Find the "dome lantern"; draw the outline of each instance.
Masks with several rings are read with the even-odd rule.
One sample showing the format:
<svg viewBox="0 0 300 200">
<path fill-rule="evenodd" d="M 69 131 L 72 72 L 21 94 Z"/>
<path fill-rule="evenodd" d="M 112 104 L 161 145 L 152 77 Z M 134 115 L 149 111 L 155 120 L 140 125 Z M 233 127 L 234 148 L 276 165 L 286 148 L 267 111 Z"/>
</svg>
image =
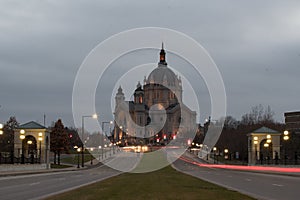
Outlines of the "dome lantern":
<svg viewBox="0 0 300 200">
<path fill-rule="evenodd" d="M 162 42 L 162 47 L 160 53 L 160 60 L 159 64 L 167 65 L 166 60 L 166 53 L 165 52 L 163 43 Z"/>
</svg>

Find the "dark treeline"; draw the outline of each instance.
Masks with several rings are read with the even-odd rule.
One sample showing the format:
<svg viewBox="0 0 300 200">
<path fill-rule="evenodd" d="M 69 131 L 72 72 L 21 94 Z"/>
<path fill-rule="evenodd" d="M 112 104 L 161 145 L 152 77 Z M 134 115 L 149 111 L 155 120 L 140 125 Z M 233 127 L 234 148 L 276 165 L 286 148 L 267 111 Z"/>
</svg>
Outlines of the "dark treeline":
<svg viewBox="0 0 300 200">
<path fill-rule="evenodd" d="M 250 112 L 243 115 L 240 120 L 235 119 L 234 117 L 230 116 L 225 117 L 225 119 L 221 119 L 220 121 L 224 121 L 223 129 L 221 134 L 216 145 L 219 152 L 223 152 L 225 148 L 229 150 L 229 154 L 233 157 L 235 156 L 236 152 L 238 152 L 240 160 L 247 160 L 248 152 L 248 143 L 247 134 L 251 132 L 264 126 L 275 130 L 279 132 L 283 132 L 285 128 L 285 124 L 274 121 L 274 113 L 271 109 L 270 106 L 264 107 L 262 105 L 258 105 L 251 108 Z M 204 136 L 208 128 L 208 127 L 216 125 L 220 122 L 218 121 L 215 122 L 209 121 L 205 123 L 203 129 L 202 134 L 198 134 L 195 138 L 194 142 L 199 144 L 203 142 Z"/>
</svg>

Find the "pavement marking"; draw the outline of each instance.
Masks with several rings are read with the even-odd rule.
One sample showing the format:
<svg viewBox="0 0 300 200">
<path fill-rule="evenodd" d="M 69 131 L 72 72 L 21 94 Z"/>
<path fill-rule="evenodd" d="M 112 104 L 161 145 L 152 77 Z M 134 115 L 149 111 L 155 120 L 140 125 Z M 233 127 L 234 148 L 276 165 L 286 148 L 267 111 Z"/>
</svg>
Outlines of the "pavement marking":
<svg viewBox="0 0 300 200">
<path fill-rule="evenodd" d="M 40 182 L 36 182 L 29 184 L 29 186 L 32 186 L 40 184 Z"/>
<path fill-rule="evenodd" d="M 233 176 L 229 175 L 226 177 L 233 178 L 231 177 Z"/>
<path fill-rule="evenodd" d="M 251 181 L 253 180 L 246 178 L 248 179 L 244 179 L 247 181 Z"/>
<path fill-rule="evenodd" d="M 5 189 L 6 190 L 14 188 L 18 188 L 22 186 L 26 186 L 25 187 L 29 185 L 27 184 L 19 184 L 15 185 L 12 185 L 8 186 L 0 187 L 0 192 L 2 189 L 5 193 Z"/>
<path fill-rule="evenodd" d="M 277 184 L 271 184 L 274 186 L 281 187 L 285 185 Z"/>
<path fill-rule="evenodd" d="M 59 181 L 63 181 L 67 179 L 65 178 L 58 178 Z"/>
<path fill-rule="evenodd" d="M 111 174 L 107 176 L 103 177 L 100 178 L 95 180 L 89 181 L 85 183 L 81 184 L 71 187 L 66 188 L 59 191 L 57 191 L 50 193 L 37 197 L 31 198 L 31 200 L 38 200 L 42 199 L 55 195 L 59 194 L 73 190 L 77 189 L 81 187 L 85 186 L 98 182 L 102 181 L 115 176 L 122 174 L 121 172 L 117 172 L 116 174 Z"/>
</svg>

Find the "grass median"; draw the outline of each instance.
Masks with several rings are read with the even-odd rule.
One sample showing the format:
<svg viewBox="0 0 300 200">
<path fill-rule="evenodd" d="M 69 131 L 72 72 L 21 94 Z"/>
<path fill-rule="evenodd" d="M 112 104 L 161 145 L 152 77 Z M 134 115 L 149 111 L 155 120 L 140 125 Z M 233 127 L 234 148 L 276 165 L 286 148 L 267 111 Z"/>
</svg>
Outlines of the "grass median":
<svg viewBox="0 0 300 200">
<path fill-rule="evenodd" d="M 118 176 L 74 190 L 47 198 L 47 200 L 71 200 L 75 199 L 86 200 L 111 199 L 132 199 L 136 200 L 143 199 L 193 199 L 202 200 L 207 199 L 230 200 L 249 200 L 253 198 L 241 194 L 207 182 L 185 174 L 176 171 L 171 167 L 169 166 L 165 168 L 154 172 L 137 174 L 129 173 L 122 174 Z"/>
</svg>

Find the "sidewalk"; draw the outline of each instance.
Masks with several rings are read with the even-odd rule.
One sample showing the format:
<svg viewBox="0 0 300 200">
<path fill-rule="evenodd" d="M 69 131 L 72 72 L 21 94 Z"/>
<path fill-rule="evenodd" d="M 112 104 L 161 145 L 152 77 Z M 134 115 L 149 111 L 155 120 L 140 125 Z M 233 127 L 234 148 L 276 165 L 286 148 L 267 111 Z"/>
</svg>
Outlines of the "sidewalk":
<svg viewBox="0 0 300 200">
<path fill-rule="evenodd" d="M 74 165 L 70 167 L 64 168 L 54 168 L 38 170 L 30 170 L 14 171 L 0 172 L 0 177 L 11 176 L 25 175 L 32 174 L 37 174 L 48 173 L 59 172 L 74 171 L 83 170 L 98 166 L 102 164 L 99 160 L 95 159 L 94 158 L 93 163 L 92 165 L 90 161 L 89 161 L 85 163 L 83 168 L 82 168 L 80 163 L 80 168 L 77 168 L 77 165 Z M 63 164 L 65 163 L 60 163 Z M 70 165 L 69 163 L 68 165 Z"/>
</svg>

